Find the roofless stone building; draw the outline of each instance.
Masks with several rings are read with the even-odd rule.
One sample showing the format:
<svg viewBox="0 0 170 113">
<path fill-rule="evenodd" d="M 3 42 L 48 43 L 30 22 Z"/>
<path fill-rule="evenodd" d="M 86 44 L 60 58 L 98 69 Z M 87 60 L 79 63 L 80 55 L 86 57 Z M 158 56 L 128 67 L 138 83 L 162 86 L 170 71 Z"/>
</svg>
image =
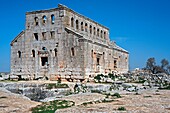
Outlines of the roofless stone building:
<svg viewBox="0 0 170 113">
<path fill-rule="evenodd" d="M 118 46 L 113 42 L 110 41 L 109 36 L 109 29 L 102 25 L 62 5 L 58 5 L 58 8 L 29 12 L 26 13 L 26 24 L 25 28 L 11 43 L 11 75 L 16 75 L 23 78 L 36 79 L 41 77 L 45 77 L 51 80 L 54 80 L 58 78 L 63 79 L 70 79 L 72 80 L 76 79 L 83 80 L 87 78 L 91 78 L 98 74 L 105 74 L 118 72 L 119 73 L 128 72 L 128 52 Z"/>
</svg>

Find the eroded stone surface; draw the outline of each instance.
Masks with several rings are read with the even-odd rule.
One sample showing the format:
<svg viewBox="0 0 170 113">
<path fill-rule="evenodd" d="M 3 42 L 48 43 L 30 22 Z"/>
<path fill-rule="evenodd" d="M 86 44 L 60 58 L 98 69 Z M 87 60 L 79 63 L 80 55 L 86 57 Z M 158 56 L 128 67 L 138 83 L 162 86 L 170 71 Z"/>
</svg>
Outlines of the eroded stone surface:
<svg viewBox="0 0 170 113">
<path fill-rule="evenodd" d="M 48 10 L 44 10 L 29 12 L 26 13 L 26 23 L 25 30 L 20 33 L 11 43 L 11 75 L 17 75 L 19 78 L 30 79 L 44 78 L 52 80 L 61 79 L 66 79 L 72 81 L 75 79 L 82 80 L 92 78 L 96 75 L 101 73 L 105 74 L 119 72 L 128 72 L 128 52 L 118 46 L 117 46 L 115 42 L 110 41 L 108 28 L 84 16 L 79 14 L 72 10 L 62 5 L 59 5 L 58 8 Z"/>
</svg>

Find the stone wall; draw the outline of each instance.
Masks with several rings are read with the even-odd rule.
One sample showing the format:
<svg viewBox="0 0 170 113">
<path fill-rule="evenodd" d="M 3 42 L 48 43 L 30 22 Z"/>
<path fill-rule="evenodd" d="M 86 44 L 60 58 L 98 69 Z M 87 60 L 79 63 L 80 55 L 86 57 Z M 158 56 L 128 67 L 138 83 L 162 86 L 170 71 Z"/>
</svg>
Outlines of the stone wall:
<svg viewBox="0 0 170 113">
<path fill-rule="evenodd" d="M 106 27 L 88 18 L 83 16 L 68 8 L 59 4 L 59 7 L 54 9 L 29 12 L 26 13 L 26 26 L 25 30 L 14 39 L 11 44 L 11 74 L 17 75 L 21 75 L 22 78 L 27 78 L 31 79 L 42 78 L 44 77 L 53 80 L 60 78 L 63 79 L 76 79 L 83 80 L 90 77 L 94 77 L 96 75 L 101 73 L 126 72 L 128 71 L 128 52 L 123 49 L 119 47 L 114 43 L 110 42 L 109 35 L 109 29 Z"/>
</svg>

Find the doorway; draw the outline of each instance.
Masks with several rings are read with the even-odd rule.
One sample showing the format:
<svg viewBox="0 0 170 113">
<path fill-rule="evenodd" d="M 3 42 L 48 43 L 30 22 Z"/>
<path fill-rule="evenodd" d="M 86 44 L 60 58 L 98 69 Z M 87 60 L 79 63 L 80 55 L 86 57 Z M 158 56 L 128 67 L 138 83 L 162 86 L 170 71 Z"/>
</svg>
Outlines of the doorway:
<svg viewBox="0 0 170 113">
<path fill-rule="evenodd" d="M 41 57 L 41 62 L 42 66 L 48 65 L 48 57 Z"/>
</svg>

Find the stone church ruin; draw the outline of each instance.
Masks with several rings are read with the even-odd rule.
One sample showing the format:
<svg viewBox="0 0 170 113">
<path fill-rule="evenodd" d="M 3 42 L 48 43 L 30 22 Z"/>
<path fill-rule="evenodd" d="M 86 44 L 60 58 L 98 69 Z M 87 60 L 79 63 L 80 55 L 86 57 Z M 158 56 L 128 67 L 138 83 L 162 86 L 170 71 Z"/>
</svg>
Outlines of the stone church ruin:
<svg viewBox="0 0 170 113">
<path fill-rule="evenodd" d="M 32 79 L 45 78 L 51 80 L 55 80 L 59 79 L 64 80 L 83 80 L 87 79 L 92 78 L 98 74 L 119 73 L 123 73 L 128 71 L 128 61 L 129 53 L 125 50 L 120 47 L 114 42 L 110 41 L 109 34 L 109 29 L 102 25 L 62 5 L 58 5 L 58 8 L 28 12 L 26 14 L 26 19 L 25 28 L 11 43 L 11 75 L 16 75 L 21 78 L 28 79 Z"/>
</svg>

